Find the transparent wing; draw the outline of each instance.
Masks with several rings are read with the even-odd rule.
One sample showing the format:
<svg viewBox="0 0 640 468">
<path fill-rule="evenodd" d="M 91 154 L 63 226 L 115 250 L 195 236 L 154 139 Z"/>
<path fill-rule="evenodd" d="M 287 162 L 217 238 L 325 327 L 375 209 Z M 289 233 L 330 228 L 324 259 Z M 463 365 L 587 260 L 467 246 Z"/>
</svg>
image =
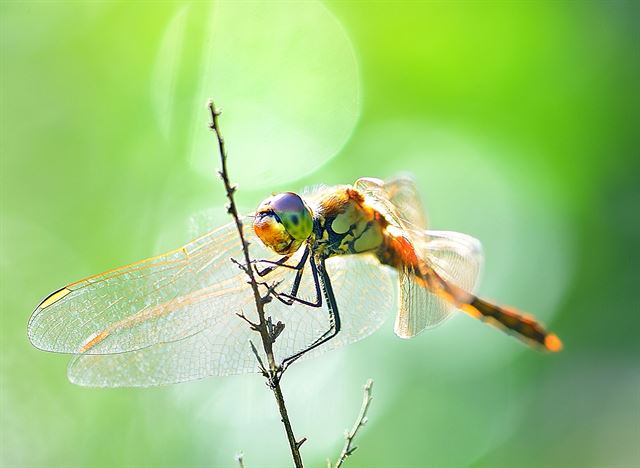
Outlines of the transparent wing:
<svg viewBox="0 0 640 468">
<path fill-rule="evenodd" d="M 391 270 L 382 267 L 377 259 L 370 254 L 339 256 L 328 259 L 326 263 L 327 269 L 337 302 L 342 326 L 338 335 L 319 348 L 306 354 L 304 358 L 316 356 L 328 350 L 333 349 L 352 343 L 370 335 L 382 325 L 395 306 L 393 276 Z M 287 306 L 280 304 L 275 308 L 269 308 L 268 313 L 285 323 L 285 329 L 275 346 L 276 355 L 282 359 L 306 347 L 329 328 L 328 312 L 324 301 L 322 308 L 313 308 L 302 305 Z M 315 297 L 315 288 L 311 272 L 306 270 L 301 289 L 305 298 Z"/>
<path fill-rule="evenodd" d="M 207 326 L 179 340 L 168 342 L 160 342 L 140 350 L 118 354 L 82 354 L 75 357 L 69 367 L 69 378 L 74 383 L 92 386 L 151 386 L 192 380 L 214 375 L 226 375 L 257 371 L 257 364 L 247 341 L 251 338 L 262 354 L 259 336 L 248 327 L 247 323 L 230 311 L 212 317 Z M 370 256 L 347 256 L 329 259 L 327 266 L 342 317 L 342 330 L 337 337 L 304 356 L 311 357 L 366 337 L 382 324 L 393 305 L 393 287 L 389 271 Z M 325 307 L 314 308 L 298 304 L 287 306 L 274 300 L 265 307 L 274 324 L 280 321 L 286 325 L 274 344 L 275 357 L 279 360 L 302 349 L 328 329 L 328 314 Z M 277 289 L 284 292 L 290 289 L 294 274 L 289 270 L 279 269 L 265 278 L 269 281 L 282 281 Z M 248 285 L 242 285 L 240 295 L 244 299 L 240 309 L 248 318 L 255 320 L 255 311 Z M 300 289 L 302 298 L 313 298 L 315 289 L 310 271 L 305 271 Z M 202 304 L 203 309 L 220 306 L 219 299 L 207 299 Z M 103 346 L 109 346 L 107 337 Z M 236 300 L 233 307 L 241 305 Z"/>
<path fill-rule="evenodd" d="M 383 188 L 390 201 L 396 209 L 397 215 L 405 226 L 420 230 L 425 230 L 428 226 L 428 222 L 425 210 L 420 197 L 417 187 L 413 178 L 405 176 L 390 179 L 384 182 Z"/>
<path fill-rule="evenodd" d="M 413 245 L 420 258 L 444 280 L 459 287 L 468 292 L 474 292 L 478 284 L 483 261 L 483 256 L 480 241 L 470 236 L 456 232 L 438 231 L 410 231 L 410 236 Z M 399 274 L 400 288 L 399 308 L 394 329 L 397 335 L 404 338 L 413 337 L 425 329 L 433 327 L 439 324 L 449 317 L 456 308 L 452 304 L 433 294 L 416 280 L 410 272 L 406 269 Z"/>
<path fill-rule="evenodd" d="M 384 181 L 372 178 L 361 178 L 354 183 L 354 187 L 364 193 L 372 204 L 381 211 L 389 221 L 404 230 L 427 230 L 427 217 L 415 182 L 411 177 L 401 176 Z"/>
<path fill-rule="evenodd" d="M 69 285 L 52 294 L 41 303 L 31 317 L 28 327 L 29 338 L 36 347 L 48 351 L 72 353 L 120 353 L 144 348 L 159 342 L 182 340 L 227 315 L 231 314 L 250 298 L 243 274 L 230 261 L 231 256 L 241 260 L 242 256 L 235 225 L 230 223 L 168 253 L 91 277 Z M 245 234 L 262 258 L 274 258 L 260 245 L 251 228 L 251 217 L 245 220 Z"/>
</svg>

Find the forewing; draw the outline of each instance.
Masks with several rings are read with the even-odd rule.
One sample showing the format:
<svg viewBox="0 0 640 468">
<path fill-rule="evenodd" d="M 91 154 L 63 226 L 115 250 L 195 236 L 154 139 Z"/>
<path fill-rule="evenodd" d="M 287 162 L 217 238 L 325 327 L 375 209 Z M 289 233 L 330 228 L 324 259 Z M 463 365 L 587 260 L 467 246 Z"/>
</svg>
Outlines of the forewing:
<svg viewBox="0 0 640 468">
<path fill-rule="evenodd" d="M 212 319 L 206 327 L 177 341 L 158 343 L 143 349 L 127 353 L 100 355 L 82 354 L 73 359 L 69 368 L 69 380 L 82 385 L 97 386 L 151 386 L 193 380 L 215 375 L 226 375 L 257 371 L 258 365 L 248 343 L 251 338 L 264 359 L 259 334 L 251 330 L 246 322 L 229 310 L 227 314 L 220 314 Z M 305 356 L 312 357 L 327 351 L 359 340 L 369 335 L 381 325 L 393 307 L 393 287 L 389 271 L 378 264 L 377 260 L 369 256 L 347 256 L 329 259 L 327 266 L 342 317 L 342 329 L 338 336 Z M 274 324 L 282 321 L 284 328 L 273 346 L 278 361 L 306 347 L 329 328 L 326 306 L 315 308 L 299 304 L 287 306 L 274 299 L 264 307 Z M 278 291 L 287 292 L 291 287 L 295 273 L 287 269 L 280 269 L 264 278 L 270 282 L 279 281 Z M 300 289 L 300 296 L 312 300 L 315 293 L 311 272 L 307 266 Z M 240 309 L 248 319 L 256 320 L 253 298 L 243 293 L 244 300 Z"/>
<path fill-rule="evenodd" d="M 32 315 L 28 327 L 29 340 L 37 347 L 47 351 L 98 354 L 121 353 L 148 347 L 157 343 L 183 340 L 231 314 L 251 296 L 245 284 L 245 275 L 229 261 L 231 257 L 241 260 L 242 256 L 235 225 L 230 223 L 168 253 L 94 276 L 66 286 L 43 301 Z M 255 250 L 264 257 L 271 258 L 275 256 L 261 247 L 251 228 L 251 218 L 245 218 L 245 234 Z"/>
<path fill-rule="evenodd" d="M 444 280 L 459 287 L 468 292 L 475 292 L 478 283 L 483 261 L 483 256 L 480 241 L 470 236 L 456 232 L 438 231 L 410 231 L 410 236 L 413 245 L 422 260 Z M 450 303 L 432 293 L 417 281 L 408 269 L 404 269 L 400 274 L 400 290 L 399 307 L 395 325 L 395 333 L 399 336 L 405 338 L 413 337 L 425 329 L 433 327 L 447 319 L 456 308 Z"/>
</svg>

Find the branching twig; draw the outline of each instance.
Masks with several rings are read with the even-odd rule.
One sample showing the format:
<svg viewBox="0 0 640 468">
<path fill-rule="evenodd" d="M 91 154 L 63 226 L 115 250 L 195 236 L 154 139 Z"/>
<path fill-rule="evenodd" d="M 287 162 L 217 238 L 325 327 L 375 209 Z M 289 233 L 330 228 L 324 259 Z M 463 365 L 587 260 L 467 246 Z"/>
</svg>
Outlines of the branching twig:
<svg viewBox="0 0 640 468">
<path fill-rule="evenodd" d="M 348 457 L 359 447 L 355 446 L 352 446 L 354 440 L 360 428 L 366 424 L 367 420 L 366 414 L 372 399 L 371 388 L 372 390 L 373 380 L 369 379 L 364 387 L 364 396 L 360 411 L 356 420 L 351 430 L 345 434 L 345 444 L 338 460 L 336 463 L 335 468 L 340 468 L 346 459 Z"/>
<path fill-rule="evenodd" d="M 213 102 L 209 101 L 208 105 L 211 115 L 210 127 L 215 134 L 217 140 L 221 163 L 219 174 L 224 184 L 229 203 L 227 210 L 234 220 L 242 246 L 244 258 L 244 270 L 247 275 L 252 289 L 259 321 L 253 329 L 259 333 L 267 359 L 268 369 L 264 369 L 263 363 L 259 360 L 260 365 L 265 371 L 269 386 L 273 390 L 287 436 L 295 466 L 298 468 L 304 466 L 299 450 L 300 445 L 307 439 L 296 441 L 288 415 L 280 385 L 281 373 L 273 352 L 273 341 L 282 330 L 280 329 L 277 334 L 273 333 L 272 327 L 265 316 L 264 306 L 270 298 L 269 293 L 266 298 L 262 298 L 253 270 L 247 242 L 244 235 L 242 222 L 238 214 L 234 198 L 236 187 L 230 183 L 227 168 L 227 156 L 224 139 L 221 134 L 218 119 L 220 112 L 215 107 Z M 257 350 L 253 349 L 258 357 Z"/>
</svg>

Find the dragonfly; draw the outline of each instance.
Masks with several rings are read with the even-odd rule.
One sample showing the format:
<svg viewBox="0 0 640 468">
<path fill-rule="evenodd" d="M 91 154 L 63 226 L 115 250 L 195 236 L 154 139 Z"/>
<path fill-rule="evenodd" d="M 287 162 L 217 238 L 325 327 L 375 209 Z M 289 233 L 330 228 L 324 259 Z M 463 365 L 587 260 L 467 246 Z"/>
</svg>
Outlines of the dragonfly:
<svg viewBox="0 0 640 468">
<path fill-rule="evenodd" d="M 357 341 L 372 334 L 395 308 L 395 335 L 408 339 L 443 322 L 458 310 L 507 332 L 528 344 L 554 353 L 562 348 L 561 340 L 532 317 L 475 296 L 483 258 L 480 241 L 466 234 L 428 229 L 427 218 L 414 180 L 404 176 L 388 180 L 361 178 L 351 185 L 317 187 L 300 195 L 292 192 L 274 194 L 261 203 L 253 215 L 243 217 L 243 227 L 263 293 L 276 297 L 265 308 L 272 321 L 285 324 L 274 344 L 274 354 L 284 367 L 301 357 L 308 358 Z M 247 342 L 256 335 L 237 314 L 257 322 L 253 295 L 245 273 L 229 260 L 243 258 L 235 223 L 229 223 L 169 252 L 72 283 L 50 294 L 37 307 L 27 324 L 30 342 L 40 350 L 73 354 L 67 371 L 70 381 L 79 385 L 104 387 L 161 385 L 218 376 L 260 371 Z"/>
</svg>

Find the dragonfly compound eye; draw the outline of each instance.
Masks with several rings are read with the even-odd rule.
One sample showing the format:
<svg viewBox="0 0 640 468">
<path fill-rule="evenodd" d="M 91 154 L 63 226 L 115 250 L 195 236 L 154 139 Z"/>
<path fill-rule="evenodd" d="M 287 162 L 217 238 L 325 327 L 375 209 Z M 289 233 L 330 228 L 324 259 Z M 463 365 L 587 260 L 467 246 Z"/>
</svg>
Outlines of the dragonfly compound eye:
<svg viewBox="0 0 640 468">
<path fill-rule="evenodd" d="M 295 252 L 310 235 L 313 228 L 313 218 L 311 210 L 297 194 L 290 192 L 286 192 L 272 196 L 261 203 L 256 212 L 254 223 L 254 230 L 264 244 L 279 254 L 287 254 Z"/>
</svg>

